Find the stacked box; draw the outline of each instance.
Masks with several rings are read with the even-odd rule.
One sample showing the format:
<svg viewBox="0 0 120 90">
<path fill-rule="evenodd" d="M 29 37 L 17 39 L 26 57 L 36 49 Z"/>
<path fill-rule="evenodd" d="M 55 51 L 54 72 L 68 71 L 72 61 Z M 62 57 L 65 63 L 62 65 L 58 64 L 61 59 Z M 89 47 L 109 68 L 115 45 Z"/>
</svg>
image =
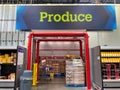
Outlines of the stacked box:
<svg viewBox="0 0 120 90">
<path fill-rule="evenodd" d="M 73 84 L 73 68 L 72 61 L 66 61 L 66 84 Z"/>
<path fill-rule="evenodd" d="M 64 75 L 66 71 L 65 68 L 65 61 L 55 60 L 47 60 L 43 68 L 43 66 L 42 65 L 39 69 L 39 71 L 42 75 L 42 73 L 46 74 L 50 74 L 51 72 L 55 74 L 59 74 L 64 73 Z M 45 68 L 45 66 L 49 66 L 53 68 L 52 72 L 51 70 L 46 72 L 45 72 L 44 68 Z"/>
<path fill-rule="evenodd" d="M 77 62 L 74 60 L 70 61 L 66 61 L 66 84 L 69 85 L 85 85 L 85 71 L 83 62 L 81 60 L 77 60 Z M 75 62 L 74 63 L 74 61 L 75 61 Z"/>
<path fill-rule="evenodd" d="M 73 74 L 72 72 L 67 72 L 66 75 L 66 84 L 73 84 L 74 83 Z"/>
<path fill-rule="evenodd" d="M 74 84 L 79 84 L 77 85 L 81 84 L 85 84 L 85 76 L 84 71 L 78 72 L 80 71 L 76 72 L 73 72 Z"/>
<path fill-rule="evenodd" d="M 74 80 L 73 73 L 73 69 L 71 65 L 70 67 L 71 62 L 66 62 L 66 84 L 73 84 Z"/>
</svg>

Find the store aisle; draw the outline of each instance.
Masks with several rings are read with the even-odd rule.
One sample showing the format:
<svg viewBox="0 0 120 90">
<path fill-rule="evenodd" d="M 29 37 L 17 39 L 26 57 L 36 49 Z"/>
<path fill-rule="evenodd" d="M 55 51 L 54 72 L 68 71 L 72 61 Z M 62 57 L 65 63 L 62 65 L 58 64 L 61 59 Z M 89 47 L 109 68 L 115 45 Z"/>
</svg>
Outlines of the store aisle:
<svg viewBox="0 0 120 90">
<path fill-rule="evenodd" d="M 54 79 L 50 81 L 48 80 L 49 81 L 45 80 L 44 79 L 45 82 L 42 81 L 42 82 L 38 84 L 39 85 L 35 87 L 34 86 L 32 90 L 87 90 L 85 88 L 77 87 L 66 87 L 65 84 L 65 78 L 54 78 Z"/>
</svg>

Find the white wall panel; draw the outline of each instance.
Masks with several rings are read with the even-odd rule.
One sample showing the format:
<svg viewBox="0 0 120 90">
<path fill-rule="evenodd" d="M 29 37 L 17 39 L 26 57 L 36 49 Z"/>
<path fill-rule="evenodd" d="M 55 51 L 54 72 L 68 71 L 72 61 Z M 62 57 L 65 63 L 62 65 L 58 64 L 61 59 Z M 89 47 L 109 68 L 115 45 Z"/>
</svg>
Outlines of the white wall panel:
<svg viewBox="0 0 120 90">
<path fill-rule="evenodd" d="M 0 32 L 2 29 L 2 21 L 0 21 Z"/>
<path fill-rule="evenodd" d="M 8 24 L 7 31 L 12 31 L 14 22 L 12 21 L 8 21 Z"/>
<path fill-rule="evenodd" d="M 16 21 L 2 21 L 4 22 L 3 25 L 2 31 L 16 31 L 16 27 L 15 29 L 16 25 Z"/>
<path fill-rule="evenodd" d="M 15 19 L 16 21 L 16 5 L 9 5 L 11 4 L 7 5 L 8 4 L 4 5 L 0 5 L 0 31 L 15 31 L 15 28 L 16 24 L 15 26 L 16 23 Z M 2 22 L 2 23 L 1 24 L 1 22 Z M 8 23 L 7 24 L 7 22 L 8 22 Z"/>
<path fill-rule="evenodd" d="M 13 24 L 12 31 L 16 31 L 16 21 L 13 21 Z"/>
<path fill-rule="evenodd" d="M 8 21 L 2 21 L 2 31 L 7 31 L 8 25 Z"/>
<path fill-rule="evenodd" d="M 16 18 L 15 13 L 16 15 L 15 11 L 15 8 L 17 7 L 13 6 L 10 5 L 9 7 L 9 11 L 8 18 L 10 20 L 12 20 Z"/>
<path fill-rule="evenodd" d="M 90 47 L 93 47 L 99 45 L 112 45 L 119 46 L 120 44 L 120 39 L 119 41 L 120 35 L 120 5 L 118 5 L 120 4 L 116 5 L 116 10 L 117 26 L 117 30 L 115 31 L 109 31 L 111 32 L 104 31 L 96 32 L 98 31 L 94 32 L 88 32 L 89 36 L 89 43 Z M 9 5 L 2 4 L 4 5 L 0 5 L 0 31 L 15 31 L 16 21 L 14 21 L 16 18 L 16 9 L 17 5 L 11 5 L 7 4 Z M 68 48 L 68 46 L 64 45 L 63 45 L 60 47 Z M 50 45 L 49 48 L 54 48 L 54 46 Z M 58 43 L 54 44 L 58 46 L 55 48 L 57 48 L 60 46 L 56 44 Z M 73 45 L 74 46 L 69 46 L 72 47 L 77 47 Z M 45 44 L 45 47 L 47 45 L 49 44 Z M 42 46 L 43 48 L 44 46 L 44 45 Z M 77 46 L 79 46 L 78 44 Z"/>
<path fill-rule="evenodd" d="M 3 5 L 0 5 L 0 21 L 3 17 Z"/>
<path fill-rule="evenodd" d="M 8 5 L 4 5 L 3 8 L 3 19 L 6 20 L 9 18 L 9 6 Z"/>
<path fill-rule="evenodd" d="M 100 40 L 100 45 L 105 45 L 116 46 L 120 46 L 120 5 L 116 5 L 116 15 L 117 25 L 117 29 L 113 31 L 107 32 L 102 32 L 100 33 L 103 35 L 99 36 Z"/>
<path fill-rule="evenodd" d="M 98 45 L 99 40 L 98 37 L 98 33 L 96 32 L 91 32 L 93 31 L 89 32 L 88 31 L 89 39 L 89 45 L 90 47 L 94 47 Z"/>
<path fill-rule="evenodd" d="M 106 45 L 115 46 L 119 46 L 120 44 L 120 39 L 119 41 L 120 35 L 120 34 L 119 30 L 115 30 L 117 31 L 108 32 L 104 32 L 104 34 L 102 31 L 103 36 L 101 37 L 99 38 L 101 38 L 100 43 L 100 45 Z M 102 44 L 102 42 L 103 42 L 103 43 Z"/>
<path fill-rule="evenodd" d="M 13 10 L 14 16 L 15 21 L 16 20 L 16 16 L 17 10 L 17 5 L 12 6 L 15 8 L 13 8 L 14 12 Z"/>
</svg>

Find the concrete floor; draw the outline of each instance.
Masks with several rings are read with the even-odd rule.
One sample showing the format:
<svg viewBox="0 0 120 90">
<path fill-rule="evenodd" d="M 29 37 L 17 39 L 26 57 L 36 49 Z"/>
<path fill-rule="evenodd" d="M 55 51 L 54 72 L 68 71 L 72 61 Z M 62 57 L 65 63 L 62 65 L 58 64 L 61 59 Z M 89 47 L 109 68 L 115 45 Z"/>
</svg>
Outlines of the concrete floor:
<svg viewBox="0 0 120 90">
<path fill-rule="evenodd" d="M 45 79 L 47 78 L 42 78 L 41 80 L 40 78 L 40 83 L 36 86 L 33 87 L 32 90 L 88 90 L 86 88 L 80 87 L 66 87 L 65 80 L 65 78 L 54 78 L 53 80 Z M 120 90 L 120 88 L 106 88 L 108 89 L 103 89 L 106 90 Z"/>
<path fill-rule="evenodd" d="M 47 79 L 49 80 L 47 80 L 44 78 L 39 81 L 41 81 L 37 86 L 32 88 L 32 90 L 87 90 L 85 88 L 81 87 L 66 87 L 65 80 L 65 78 L 55 78 L 52 80 Z"/>
<path fill-rule="evenodd" d="M 67 87 L 63 84 L 42 84 L 44 85 L 40 84 L 42 85 L 35 87 L 34 86 L 32 90 L 87 90 L 84 88 L 80 88 L 78 87 L 79 88 L 74 87 L 76 88 L 71 87 Z"/>
<path fill-rule="evenodd" d="M 40 78 L 40 83 L 36 86 L 32 87 L 32 90 L 88 90 L 86 88 L 80 87 L 66 87 L 65 80 L 65 78 L 54 78 L 53 80 L 45 79 L 47 78 L 42 78 L 41 80 Z M 106 88 L 108 89 L 103 89 L 106 90 L 120 90 L 120 88 Z M 0 90 L 15 90 L 11 88 L 7 89 L 9 88 L 7 88 L 0 88 Z"/>
<path fill-rule="evenodd" d="M 65 78 L 61 78 L 63 77 L 59 78 L 55 78 L 51 80 L 49 78 L 45 79 L 47 78 L 42 78 L 40 79 L 40 83 L 36 86 L 32 87 L 32 90 L 88 90 L 86 88 L 80 87 L 66 87 Z M 106 90 L 120 90 L 120 88 L 105 88 L 107 89 L 103 89 Z M 15 90 L 12 88 L 0 88 L 0 90 Z M 19 90 L 18 88 L 17 90 Z"/>
</svg>

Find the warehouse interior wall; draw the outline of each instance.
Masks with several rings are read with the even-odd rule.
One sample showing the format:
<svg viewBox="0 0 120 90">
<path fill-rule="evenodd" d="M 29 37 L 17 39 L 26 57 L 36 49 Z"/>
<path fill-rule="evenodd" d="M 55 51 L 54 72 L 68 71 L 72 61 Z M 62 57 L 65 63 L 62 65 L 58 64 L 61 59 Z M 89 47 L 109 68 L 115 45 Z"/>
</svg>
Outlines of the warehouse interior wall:
<svg viewBox="0 0 120 90">
<path fill-rule="evenodd" d="M 8 4 L 2 4 L 4 5 L 0 5 L 0 31 L 13 31 L 17 30 L 15 29 L 16 23 L 16 5 L 8 5 L 10 4 L 6 5 Z"/>
<path fill-rule="evenodd" d="M 117 29 L 112 31 L 88 31 L 89 37 L 89 45 L 90 47 L 94 47 L 100 45 L 106 45 L 115 46 L 119 46 L 120 44 L 120 39 L 119 41 L 120 35 L 120 14 L 119 9 L 120 11 L 120 6 L 119 4 L 115 4 L 116 10 L 116 15 L 117 25 Z M 16 27 L 16 12 L 17 4 L 12 5 L 8 4 L 1 4 L 0 7 L 0 32 L 16 32 L 15 25 Z M 25 41 L 23 45 L 28 45 L 26 44 L 28 39 L 27 40 L 27 36 L 25 36 Z M 28 35 L 28 32 L 24 32 L 27 33 L 24 35 Z M 75 31 L 79 32 L 79 30 L 77 30 Z M 75 30 L 70 31 L 72 32 L 72 31 L 74 32 Z M 58 32 L 60 31 L 59 29 Z M 23 35 L 18 35 L 21 36 Z M 19 34 L 21 34 L 20 32 Z"/>
<path fill-rule="evenodd" d="M 90 31 L 88 32 L 89 36 L 90 40 L 89 38 L 90 47 L 94 47 L 100 45 L 105 45 L 116 46 L 120 46 L 120 38 L 119 40 L 120 36 L 120 10 L 119 12 L 120 8 L 120 5 L 115 4 L 117 5 L 115 5 L 116 9 L 116 17 L 117 25 L 117 29 L 112 31 Z"/>
<path fill-rule="evenodd" d="M 27 46 L 27 44 L 29 32 L 19 33 L 15 33 L 19 31 L 17 30 L 16 29 L 16 18 L 17 4 L 13 5 L 7 4 L 1 4 L 0 7 L 0 47 L 3 46 L 14 46 L 12 45 L 16 46 L 20 44 L 21 45 Z M 87 31 L 89 36 L 89 44 L 90 48 L 100 45 L 105 45 L 116 46 L 120 46 L 120 4 L 117 4 L 115 5 L 116 9 L 116 17 L 117 25 L 117 29 L 112 31 Z M 3 38 L 3 33 L 6 35 L 8 35 L 4 33 L 6 33 L 7 32 L 16 32 L 11 34 L 16 37 L 14 37 L 15 43 L 14 41 L 11 45 L 8 41 L 8 45 L 7 43 L 3 44 L 1 42 L 6 40 L 7 38 L 5 35 Z M 58 54 L 58 55 L 62 53 L 60 51 L 59 53 L 53 52 L 48 52 L 46 53 L 50 55 L 54 54 Z M 71 44 L 69 44 L 69 47 L 74 47 L 75 49 L 78 48 L 78 44 L 76 43 L 77 44 L 73 44 L 76 46 L 71 46 Z M 68 32 L 79 32 L 83 30 L 73 30 L 69 31 L 68 29 Z M 50 32 L 62 32 L 59 30 L 55 31 L 53 30 Z M 55 43 L 56 48 L 60 48 L 58 47 L 56 47 L 60 45 L 57 43 Z M 41 44 L 41 47 L 45 46 L 43 45 L 48 45 L 48 43 L 44 44 Z M 54 47 L 49 45 L 48 49 L 49 48 L 53 48 Z M 63 53 L 65 54 L 70 53 L 68 52 L 70 51 L 66 51 L 66 52 Z M 63 44 L 62 47 L 68 47 L 64 45 L 66 44 Z M 45 30 L 44 32 L 47 32 L 51 30 Z M 17 40 L 20 40 L 19 43 L 16 43 Z M 77 52 L 73 52 L 70 54 L 75 53 L 79 53 Z M 40 30 L 38 31 L 42 32 L 44 31 L 42 30 Z M 7 39 L 10 39 L 10 37 L 8 36 L 9 38 Z M 41 53 L 40 53 L 41 55 L 43 54 Z M 83 31 L 85 31 L 84 29 Z M 24 34 L 24 38 L 23 36 Z M 63 30 L 62 31 L 63 33 Z"/>
</svg>

